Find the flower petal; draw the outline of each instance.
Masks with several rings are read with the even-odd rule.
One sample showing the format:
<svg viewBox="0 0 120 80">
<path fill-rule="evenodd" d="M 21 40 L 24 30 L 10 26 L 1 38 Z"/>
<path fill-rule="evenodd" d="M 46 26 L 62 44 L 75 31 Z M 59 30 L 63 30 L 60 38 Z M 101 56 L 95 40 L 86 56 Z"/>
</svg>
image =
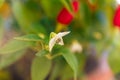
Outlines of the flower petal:
<svg viewBox="0 0 120 80">
<path fill-rule="evenodd" d="M 70 31 L 66 31 L 68 32 L 62 32 L 58 33 L 57 37 L 58 35 L 58 37 L 62 37 L 70 33 Z"/>
<path fill-rule="evenodd" d="M 62 37 L 70 33 L 71 32 L 61 32 L 55 35 L 54 36 L 54 37 L 50 39 L 49 44 L 49 51 L 51 52 L 53 47 L 54 47 L 55 44 L 64 45 L 64 43 Z"/>
<path fill-rule="evenodd" d="M 49 43 L 49 49 L 50 53 L 51 51 L 54 46 L 56 42 L 55 40 L 57 39 L 53 38 L 52 38 Z"/>
<path fill-rule="evenodd" d="M 60 42 L 59 42 L 56 44 L 63 45 L 64 45 L 63 39 L 61 38 L 60 37 Z"/>
</svg>

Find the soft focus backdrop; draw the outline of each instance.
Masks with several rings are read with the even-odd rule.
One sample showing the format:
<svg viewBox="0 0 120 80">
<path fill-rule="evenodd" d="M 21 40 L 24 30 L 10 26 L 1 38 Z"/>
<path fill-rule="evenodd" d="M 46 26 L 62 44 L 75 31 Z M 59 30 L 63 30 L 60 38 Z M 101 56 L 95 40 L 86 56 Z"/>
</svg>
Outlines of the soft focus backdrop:
<svg viewBox="0 0 120 80">
<path fill-rule="evenodd" d="M 120 0 L 61 0 L 0 0 L 0 80 L 120 80 L 120 22 L 120 9 L 118 9 Z M 61 32 L 64 34 L 58 34 Z M 64 46 L 62 43 L 63 40 Z"/>
</svg>

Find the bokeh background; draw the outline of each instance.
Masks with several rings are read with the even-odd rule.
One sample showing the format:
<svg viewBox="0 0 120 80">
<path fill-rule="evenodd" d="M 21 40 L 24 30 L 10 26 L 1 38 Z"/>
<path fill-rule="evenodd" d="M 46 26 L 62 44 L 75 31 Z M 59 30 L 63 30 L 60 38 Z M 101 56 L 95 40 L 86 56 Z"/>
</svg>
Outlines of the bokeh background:
<svg viewBox="0 0 120 80">
<path fill-rule="evenodd" d="M 65 37 L 64 38 L 65 45 L 72 50 L 75 51 L 74 54 L 77 58 L 79 65 L 78 76 L 78 80 L 120 80 L 120 31 L 119 27 L 113 24 L 115 13 L 116 10 L 118 5 L 119 5 L 116 0 L 78 0 L 79 2 L 79 8 L 78 12 L 74 14 L 74 18 L 69 24 L 62 26 L 62 31 L 71 31 L 71 33 Z M 0 80 L 32 80 L 31 77 L 31 68 L 32 62 L 35 57 L 35 54 L 38 48 L 41 49 L 40 45 L 37 45 L 37 49 L 36 47 L 28 47 L 27 48 L 26 43 L 21 43 L 21 45 L 17 45 L 17 41 L 16 44 L 12 44 L 12 42 L 13 38 L 19 36 L 27 34 L 35 34 L 44 33 L 44 35 L 49 37 L 49 36 L 51 32 L 55 32 L 55 30 L 58 26 L 58 23 L 57 18 L 59 13 L 63 7 L 68 8 L 66 7 L 70 7 L 70 1 L 73 1 L 71 0 L 0 0 L 0 55 Z M 66 64 L 63 58 L 62 61 L 63 65 L 59 61 L 59 57 L 54 59 L 52 63 L 52 67 L 49 73 L 44 80 L 73 80 L 73 73 L 68 65 L 64 65 Z M 8 48 L 4 47 L 8 43 L 7 47 Z M 56 68 L 56 64 L 57 62 L 57 66 Z M 65 4 L 67 3 L 68 5 Z M 6 54 L 3 53 L 8 53 Z"/>
</svg>

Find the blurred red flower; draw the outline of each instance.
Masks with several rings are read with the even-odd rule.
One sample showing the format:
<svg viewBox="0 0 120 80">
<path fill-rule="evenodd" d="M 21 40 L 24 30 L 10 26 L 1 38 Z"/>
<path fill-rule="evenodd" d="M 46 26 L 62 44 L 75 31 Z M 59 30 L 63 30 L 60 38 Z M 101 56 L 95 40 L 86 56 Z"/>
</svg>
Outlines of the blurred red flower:
<svg viewBox="0 0 120 80">
<path fill-rule="evenodd" d="M 57 21 L 62 24 L 66 25 L 70 24 L 74 17 L 74 14 L 72 14 L 78 12 L 79 10 L 79 4 L 78 0 L 73 0 L 72 2 L 73 12 L 73 13 L 66 9 L 67 8 L 63 8 L 60 12 L 57 17 Z"/>
<path fill-rule="evenodd" d="M 115 26 L 120 27 L 120 6 L 118 6 L 115 13 L 113 23 Z"/>
</svg>

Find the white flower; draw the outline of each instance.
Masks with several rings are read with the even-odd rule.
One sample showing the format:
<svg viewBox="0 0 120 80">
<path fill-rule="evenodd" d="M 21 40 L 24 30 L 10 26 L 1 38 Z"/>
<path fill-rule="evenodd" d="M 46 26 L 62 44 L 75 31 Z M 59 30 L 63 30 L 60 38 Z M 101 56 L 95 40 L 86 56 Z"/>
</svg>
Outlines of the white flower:
<svg viewBox="0 0 120 80">
<path fill-rule="evenodd" d="M 53 47 L 54 47 L 55 44 L 64 45 L 64 43 L 62 37 L 70 33 L 69 31 L 67 32 L 61 32 L 57 34 L 56 34 L 52 32 L 51 34 L 51 38 L 49 42 L 49 51 L 51 52 Z M 53 35 L 52 36 L 52 34 L 53 34 Z"/>
<path fill-rule="evenodd" d="M 72 45 L 70 47 L 71 52 L 76 53 L 77 52 L 78 53 L 82 52 L 82 45 L 77 41 L 75 39 L 72 43 Z"/>
</svg>

